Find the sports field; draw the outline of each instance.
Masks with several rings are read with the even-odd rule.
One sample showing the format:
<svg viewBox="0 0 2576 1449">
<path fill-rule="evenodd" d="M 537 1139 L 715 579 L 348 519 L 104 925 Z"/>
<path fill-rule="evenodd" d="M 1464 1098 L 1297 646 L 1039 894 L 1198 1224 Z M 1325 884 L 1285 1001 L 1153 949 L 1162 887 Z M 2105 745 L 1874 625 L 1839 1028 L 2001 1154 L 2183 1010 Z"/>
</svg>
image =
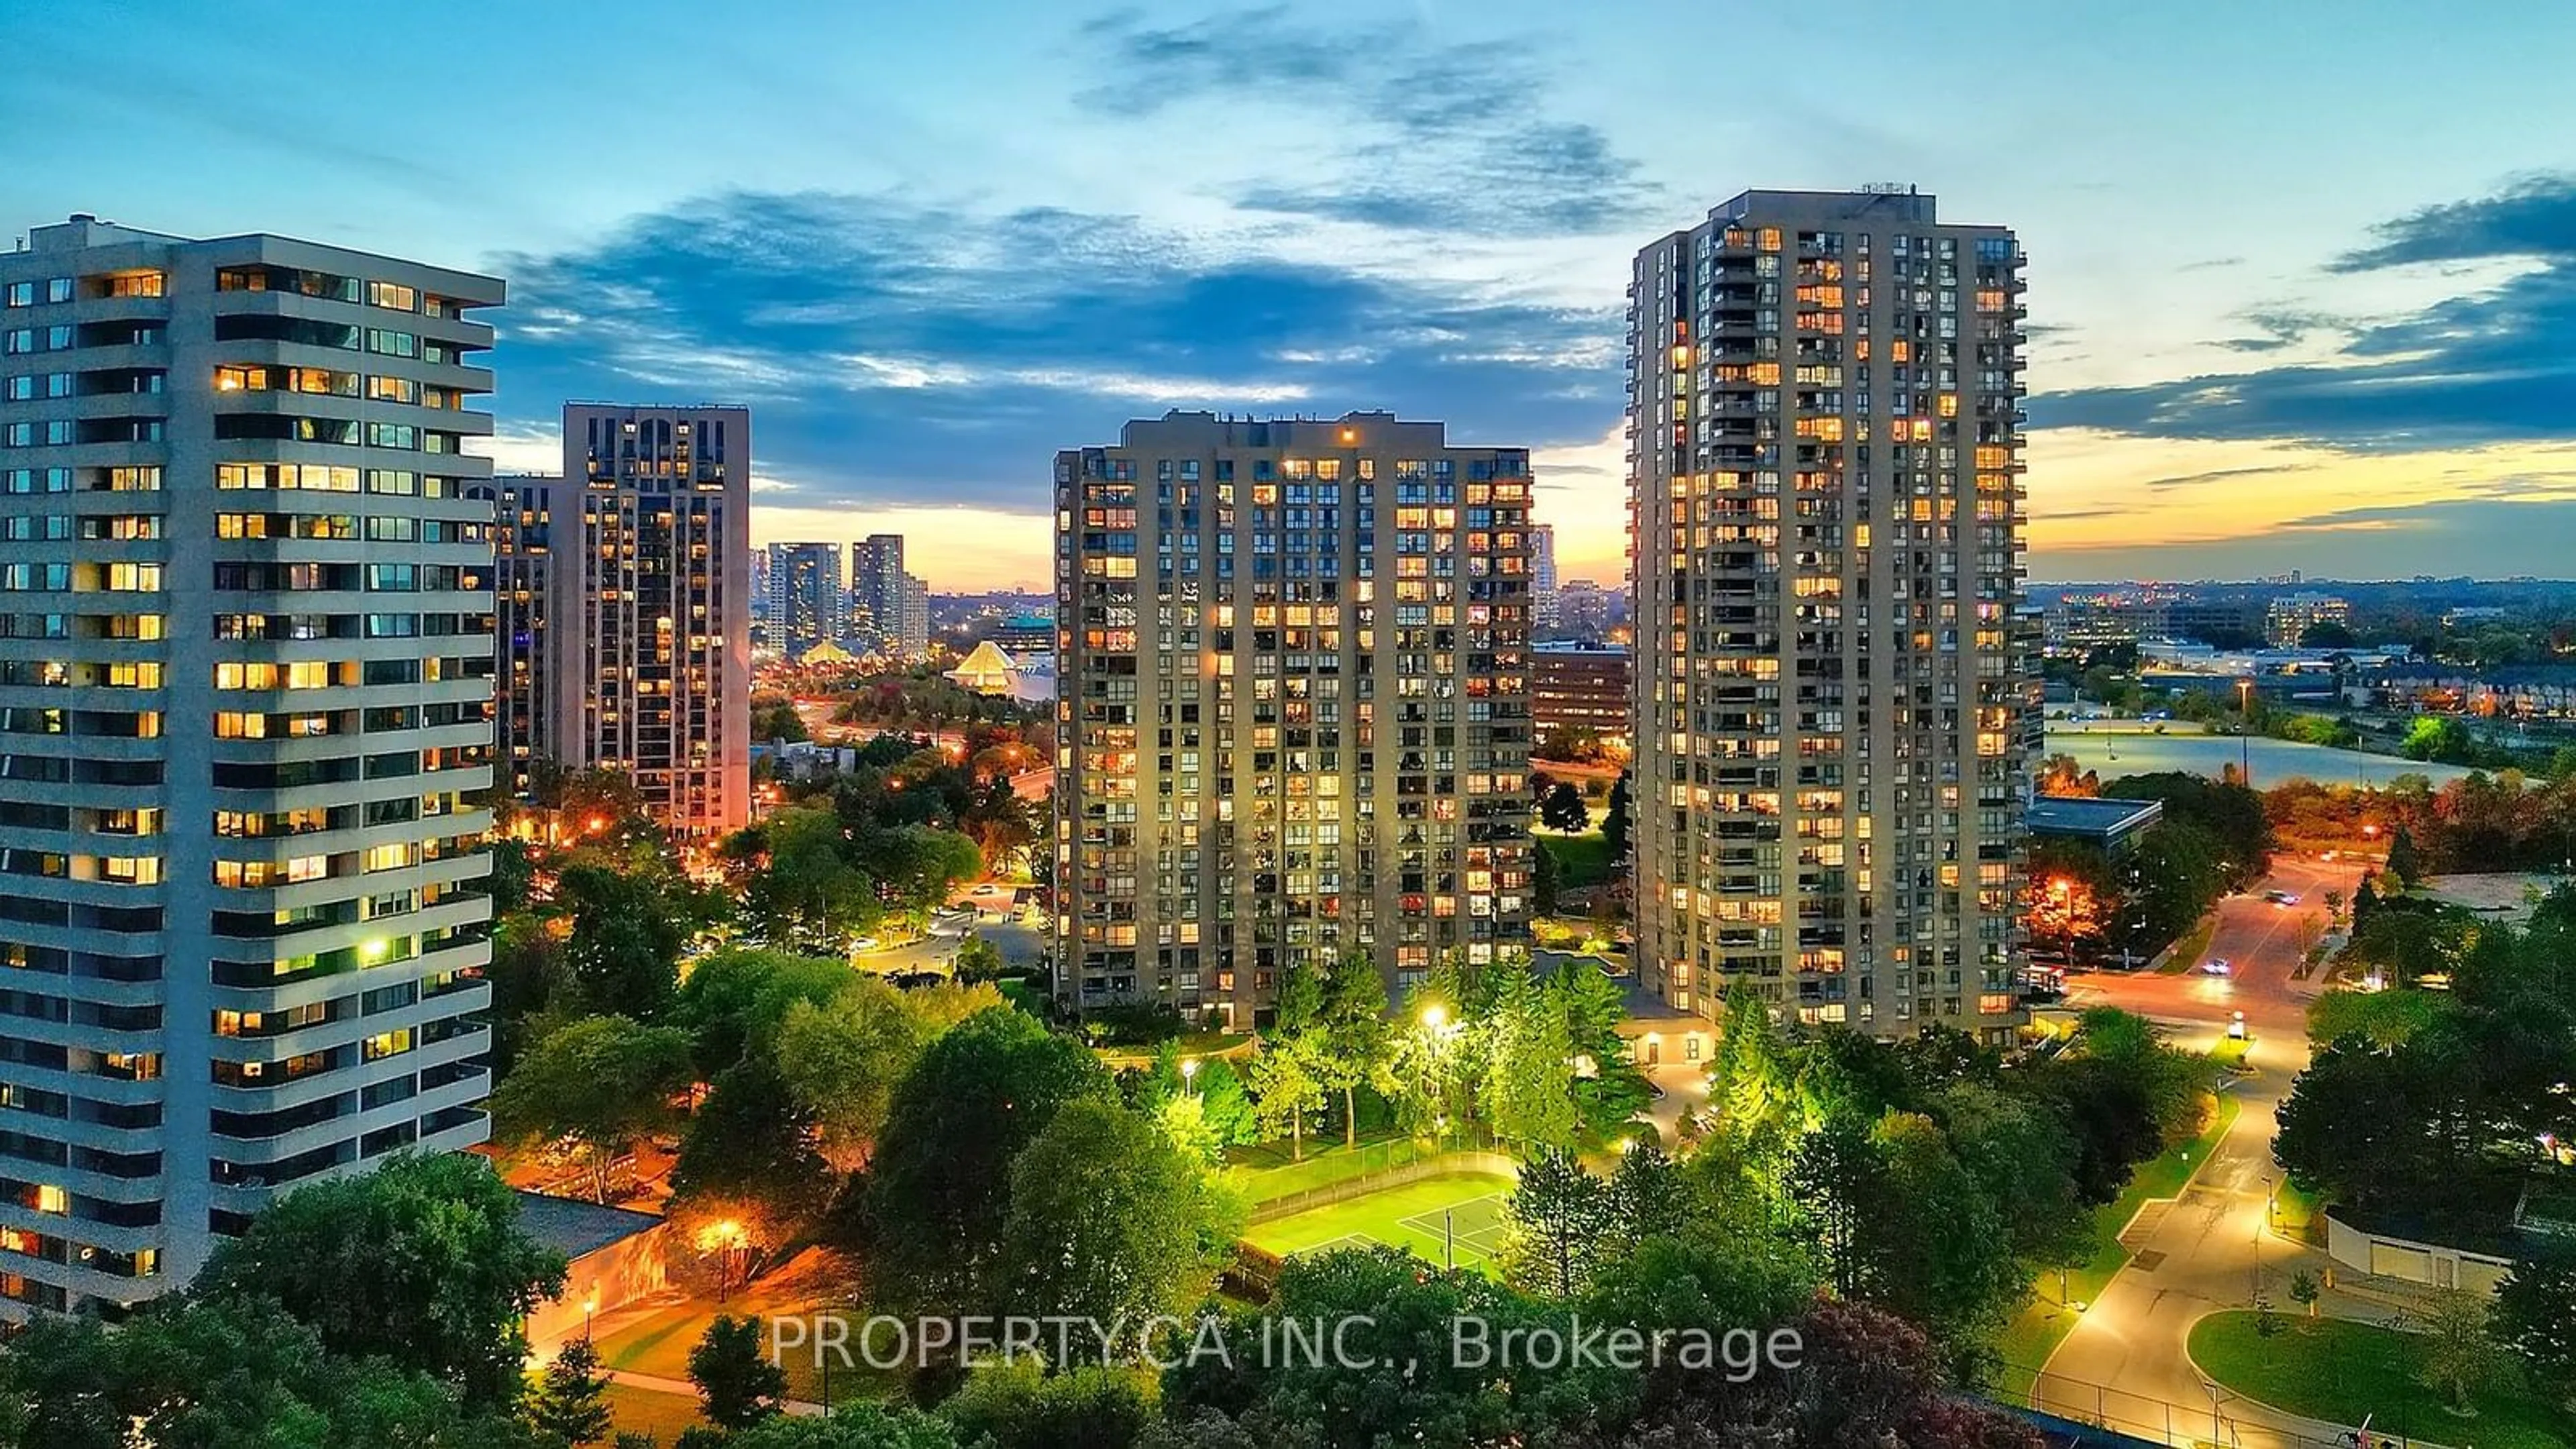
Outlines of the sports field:
<svg viewBox="0 0 2576 1449">
<path fill-rule="evenodd" d="M 1502 1245 L 1504 1200 L 1513 1185 L 1508 1177 L 1479 1173 L 1443 1176 L 1409 1183 L 1345 1202 L 1319 1207 L 1252 1227 L 1245 1238 L 1255 1246 L 1286 1258 L 1341 1247 L 1382 1244 L 1400 1247 L 1434 1264 L 1483 1269 Z"/>
</svg>

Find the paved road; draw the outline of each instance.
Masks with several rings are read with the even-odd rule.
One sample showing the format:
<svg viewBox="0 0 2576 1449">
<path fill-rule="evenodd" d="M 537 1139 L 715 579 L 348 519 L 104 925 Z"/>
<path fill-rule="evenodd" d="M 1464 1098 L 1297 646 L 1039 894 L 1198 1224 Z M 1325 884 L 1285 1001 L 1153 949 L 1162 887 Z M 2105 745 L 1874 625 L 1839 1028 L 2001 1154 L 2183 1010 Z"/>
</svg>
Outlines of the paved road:
<svg viewBox="0 0 2576 1449">
<path fill-rule="evenodd" d="M 2323 1272 L 2324 1255 L 2266 1230 L 2270 1190 L 2279 1174 L 2269 1155 L 2277 1104 L 2308 1059 L 2304 1015 L 2320 984 L 2292 979 L 2302 957 L 2302 916 L 2322 916 L 2325 890 L 2353 891 L 2359 867 L 2284 857 L 2253 894 L 2224 900 L 2208 955 L 2231 960 L 2233 976 L 2094 973 L 2070 979 L 2070 1004 L 2114 1004 L 2165 1024 L 2182 1045 L 2206 1049 L 2222 1037 L 2232 1013 L 2243 1012 L 2254 1044 L 2248 1062 L 2255 1070 L 2230 1089 L 2242 1104 L 2236 1124 L 2178 1201 L 2143 1211 L 2126 1240 L 2137 1257 L 2107 1287 L 2049 1362 L 2041 1390 L 2047 1406 L 2080 1418 L 2108 1417 L 2142 1438 L 2165 1438 L 2166 1404 L 2174 1405 L 2170 1443 L 2208 1440 L 2257 1446 L 2293 1445 L 2300 1434 L 2328 1443 L 2340 1429 L 2271 1412 L 2222 1395 L 2218 1404 L 2185 1353 L 2190 1326 L 2212 1310 L 2250 1305 L 2259 1284 L 2287 1312 L 2287 1281 L 2297 1267 Z M 2285 909 L 2261 899 L 2268 888 L 2297 892 L 2301 904 Z"/>
</svg>

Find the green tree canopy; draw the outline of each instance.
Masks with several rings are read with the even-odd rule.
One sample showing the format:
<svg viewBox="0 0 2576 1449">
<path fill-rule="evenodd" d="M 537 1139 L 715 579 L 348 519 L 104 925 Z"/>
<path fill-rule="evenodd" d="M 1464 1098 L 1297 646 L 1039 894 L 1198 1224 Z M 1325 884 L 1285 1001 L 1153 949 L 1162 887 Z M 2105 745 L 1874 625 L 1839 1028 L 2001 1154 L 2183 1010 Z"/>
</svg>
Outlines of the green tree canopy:
<svg viewBox="0 0 2576 1449">
<path fill-rule="evenodd" d="M 1010 1164 L 1009 1210 L 1001 1234 L 1000 1281 L 1008 1285 L 1007 1310 L 1029 1315 L 1074 1314 L 1102 1324 L 1180 1313 L 1204 1298 L 1242 1220 L 1218 1193 L 1213 1183 L 1153 1125 L 1106 1097 L 1069 1101 Z"/>
<path fill-rule="evenodd" d="M 877 1289 L 887 1302 L 954 1312 L 989 1311 L 1004 1295 L 994 1273 L 1010 1202 L 1010 1164 L 1068 1102 L 1113 1094 L 1114 1086 L 1098 1059 L 1077 1041 L 1050 1032 L 1032 1017 L 1011 1008 L 980 1011 L 938 1037 L 895 1089 L 867 1183 Z"/>
<path fill-rule="evenodd" d="M 693 1079 L 689 1037 L 677 1028 L 644 1026 L 628 1016 L 608 1015 L 581 1018 L 547 1035 L 527 1051 L 491 1097 L 496 1135 L 522 1142 L 570 1139 L 585 1156 L 596 1201 L 607 1202 L 611 1163 L 640 1137 L 679 1120 L 672 1098 Z"/>
<path fill-rule="evenodd" d="M 255 1217 L 244 1234 L 219 1244 L 191 1290 L 207 1300 L 268 1298 L 314 1330 L 331 1353 L 354 1359 L 375 1355 L 455 1386 L 471 1404 L 500 1404 L 516 1400 L 526 1346 L 520 1326 L 527 1313 L 564 1283 L 565 1261 L 519 1228 L 517 1198 L 481 1158 L 398 1154 L 369 1174 L 311 1182 L 288 1192 Z"/>
</svg>

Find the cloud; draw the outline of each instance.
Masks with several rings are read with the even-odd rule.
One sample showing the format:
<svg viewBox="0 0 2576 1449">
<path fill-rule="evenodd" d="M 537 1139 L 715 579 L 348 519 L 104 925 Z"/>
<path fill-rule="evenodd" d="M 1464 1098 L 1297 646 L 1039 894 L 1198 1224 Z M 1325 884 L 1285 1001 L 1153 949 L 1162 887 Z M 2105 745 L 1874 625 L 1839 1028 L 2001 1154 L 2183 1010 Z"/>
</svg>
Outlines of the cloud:
<svg viewBox="0 0 2576 1449">
<path fill-rule="evenodd" d="M 2187 272 L 2227 268 L 2243 265 L 2247 259 L 2239 254 L 2199 260 L 2184 264 L 2176 270 Z"/>
<path fill-rule="evenodd" d="M 2533 257 L 2562 261 L 2576 260 L 2576 173 L 2542 173 L 2521 177 L 2493 196 L 2430 206 L 2371 228 L 2376 244 L 2346 254 L 2333 263 L 2336 271 L 2355 272 L 2423 262 L 2450 262 L 2512 257 Z"/>
<path fill-rule="evenodd" d="M 934 496 L 945 502 L 1026 509 L 1043 505 L 1055 449 L 1110 440 L 1126 417 L 1191 407 L 1324 414 L 1371 406 L 1450 423 L 1455 437 L 1535 445 L 1594 438 L 1621 405 L 1620 316 L 1216 247 L 1130 218 L 1040 209 L 989 217 L 877 195 L 727 192 L 637 217 L 595 242 L 557 254 L 500 258 L 514 291 L 496 350 L 501 428 L 518 435 L 551 420 L 561 397 L 744 401 L 753 407 L 762 474 L 789 482 L 789 502 L 845 505 Z"/>
<path fill-rule="evenodd" d="M 2193 577 L 2246 577 L 2301 568 L 2313 576 L 2364 579 L 2471 573 L 2482 578 L 2523 576 L 2560 577 L 2567 571 L 2561 528 L 2552 519 L 2566 503 L 2475 499 L 2358 507 L 2308 515 L 2248 537 L 2163 544 L 2112 541 L 2082 546 L 2061 545 L 2033 556 L 2034 570 L 2050 579 Z"/>
<path fill-rule="evenodd" d="M 1132 10 L 1094 20 L 1082 32 L 1118 80 L 1077 97 L 1089 110 L 1139 117 L 1213 98 L 1230 107 L 1263 102 L 1333 115 L 1333 131 L 1353 137 L 1322 168 L 1329 178 L 1258 182 L 1231 198 L 1244 209 L 1407 231 L 1485 231 L 1498 225 L 1569 234 L 1609 233 L 1644 213 L 1662 194 L 1594 125 L 1548 117 L 1543 108 L 1549 79 L 1537 59 L 1547 47 L 1527 37 L 1467 44 L 1435 40 L 1418 20 L 1399 20 L 1363 29 L 1321 29 L 1277 6 L 1222 13 L 1177 26 L 1150 27 Z"/>
<path fill-rule="evenodd" d="M 2315 332 L 2341 330 L 2349 325 L 2347 320 L 2328 313 L 2287 308 L 2268 308 L 2249 311 L 2238 315 L 2265 333 L 2263 337 L 2222 339 L 2216 345 L 2238 351 L 2267 352 L 2279 350 L 2298 344 Z"/>
<path fill-rule="evenodd" d="M 2426 208 L 2372 229 L 2377 243 L 2337 259 L 2335 270 L 2358 271 L 2423 262 L 2470 262 L 2512 257 L 2539 258 L 2542 264 L 2477 293 L 2447 297 L 2408 315 L 2364 323 L 2284 310 L 2249 315 L 2278 341 L 2239 339 L 2233 345 L 2268 351 L 2329 327 L 2347 333 L 2339 350 L 2323 361 L 2245 372 L 2211 374 L 2139 386 L 2086 389 L 2031 398 L 2032 421 L 2042 427 L 2091 427 L 2130 434 L 2189 439 L 2295 439 L 2347 452 L 2393 451 L 2563 438 L 2576 424 L 2576 353 L 2564 341 L 2576 332 L 2576 174 L 2527 178 L 2493 197 Z"/>
<path fill-rule="evenodd" d="M 2147 479 L 2142 486 L 2153 491 L 2171 491 L 2234 479 L 2312 471 L 2316 464 L 2285 464 L 2281 465 L 2226 468 Z"/>
</svg>

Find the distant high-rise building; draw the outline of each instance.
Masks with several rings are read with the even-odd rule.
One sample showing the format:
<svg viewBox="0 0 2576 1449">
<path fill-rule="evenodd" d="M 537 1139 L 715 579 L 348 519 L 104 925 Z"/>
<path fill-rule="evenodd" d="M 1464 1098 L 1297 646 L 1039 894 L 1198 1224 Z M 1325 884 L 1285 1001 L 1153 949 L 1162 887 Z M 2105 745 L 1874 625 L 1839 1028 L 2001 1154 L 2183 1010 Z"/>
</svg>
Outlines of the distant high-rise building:
<svg viewBox="0 0 2576 1449">
<path fill-rule="evenodd" d="M 1629 293 L 1631 499 L 1636 630 L 1636 957 L 1641 978 L 1674 1007 L 1714 1017 L 1739 983 L 1800 1019 L 1899 1036 L 1936 1022 L 2001 1042 L 2023 1017 L 2015 987 L 2022 816 L 2036 706 L 2035 641 L 2015 619 L 2021 593 L 2022 250 L 2008 229 L 1940 222 L 1933 196 L 1879 189 L 1856 193 L 1748 191 L 1637 255 Z"/>
<path fill-rule="evenodd" d="M 1548 524 L 1533 524 L 1529 531 L 1531 539 L 1531 606 L 1534 638 L 1553 638 L 1561 631 L 1561 613 L 1555 552 L 1555 526 Z"/>
<path fill-rule="evenodd" d="M 841 639 L 845 633 L 845 597 L 841 576 L 840 546 L 829 542 L 773 543 L 765 551 L 768 606 L 766 612 L 769 646 L 790 659 L 798 659 L 819 643 Z"/>
<path fill-rule="evenodd" d="M 1608 639 L 1612 630 L 1625 616 L 1623 596 L 1587 578 L 1565 581 L 1558 590 L 1558 633 L 1565 638 L 1589 642 L 1600 642 Z"/>
<path fill-rule="evenodd" d="M 216 1244 L 291 1186 L 372 1166 L 396 1150 L 457 1150 L 485 1140 L 490 1048 L 486 874 L 488 814 L 468 802 L 492 784 L 491 506 L 468 496 L 491 468 L 461 446 L 488 433 L 490 326 L 469 316 L 504 301 L 499 279 L 264 234 L 194 241 L 75 217 L 0 255 L 0 552 L 0 708 L 9 732 L 0 753 L 0 942 L 10 1026 L 0 1030 L 0 1318 L 56 1309 L 113 1314 L 188 1281 Z"/>
<path fill-rule="evenodd" d="M 1176 412 L 1126 424 L 1116 445 L 1065 450 L 1055 460 L 1059 608 L 1069 646 L 1058 662 L 1058 982 L 1070 1006 L 1149 1000 L 1247 1025 L 1273 1002 L 1278 973 L 1293 961 L 1320 968 L 1344 951 L 1364 950 L 1399 988 L 1453 949 L 1479 961 L 1524 938 L 1529 880 L 1528 461 L 1524 449 L 1450 447 L 1441 424 L 1356 412 L 1334 420 L 1258 421 Z"/>
<path fill-rule="evenodd" d="M 512 791 L 527 790 L 535 761 L 552 756 L 553 702 L 548 681 L 552 510 L 562 480 L 546 476 L 506 475 L 468 484 L 468 496 L 490 500 L 494 509 L 496 652 L 495 714 L 497 750 L 508 762 Z"/>
<path fill-rule="evenodd" d="M 634 406 L 573 403 L 563 409 L 564 479 L 555 497 L 549 667 L 555 760 L 569 767 L 611 767 L 629 774 L 654 816 L 675 830 L 701 834 L 735 829 L 749 820 L 750 416 L 743 408 Z"/>
<path fill-rule="evenodd" d="M 851 589 L 854 614 L 863 610 L 878 647 L 907 658 L 926 653 L 928 641 L 927 588 L 905 571 L 905 541 L 902 535 L 876 533 L 851 544 Z"/>
<path fill-rule="evenodd" d="M 2272 598 L 2266 611 L 2266 631 L 2270 642 L 2278 648 L 2299 645 L 2309 629 L 2322 624 L 2349 626 L 2352 605 L 2344 597 L 2315 592 L 2299 592 Z"/>
</svg>

